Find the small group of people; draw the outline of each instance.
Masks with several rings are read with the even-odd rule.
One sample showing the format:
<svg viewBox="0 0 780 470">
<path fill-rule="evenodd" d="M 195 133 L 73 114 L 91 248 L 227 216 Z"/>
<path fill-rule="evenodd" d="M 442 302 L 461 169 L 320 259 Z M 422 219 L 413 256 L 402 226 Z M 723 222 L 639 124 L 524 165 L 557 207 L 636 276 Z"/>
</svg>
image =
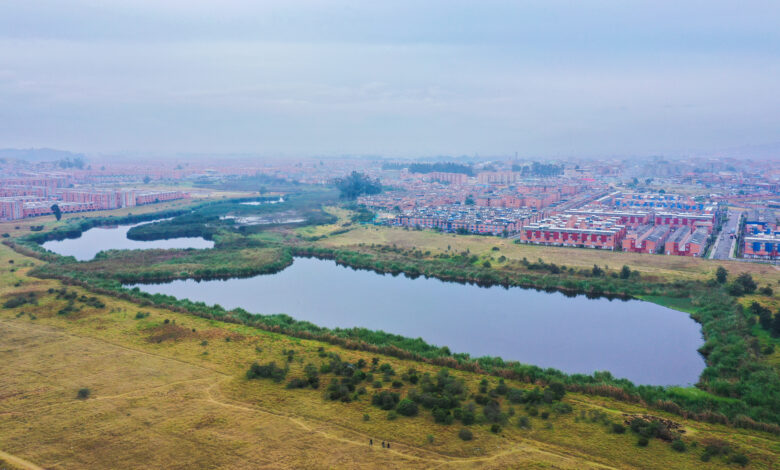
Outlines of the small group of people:
<svg viewBox="0 0 780 470">
<path fill-rule="evenodd" d="M 382 444 L 382 448 L 390 448 L 390 443 L 388 442 L 382 441 L 381 446 Z M 369 445 L 372 446 L 373 446 L 373 439 L 370 438 L 369 441 Z"/>
</svg>

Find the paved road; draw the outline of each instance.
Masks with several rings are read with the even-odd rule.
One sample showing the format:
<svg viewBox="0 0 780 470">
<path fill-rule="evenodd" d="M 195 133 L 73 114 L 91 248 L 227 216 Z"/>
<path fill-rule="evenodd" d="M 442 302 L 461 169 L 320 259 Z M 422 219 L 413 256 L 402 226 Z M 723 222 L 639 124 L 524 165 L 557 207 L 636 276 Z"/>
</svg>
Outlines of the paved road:
<svg viewBox="0 0 780 470">
<path fill-rule="evenodd" d="M 711 256 L 712 259 L 729 259 L 732 252 L 732 248 L 734 240 L 730 239 L 731 232 L 733 229 L 735 234 L 743 211 L 735 210 L 728 212 L 728 219 L 724 224 L 723 229 L 720 234 L 715 247 Z"/>
</svg>

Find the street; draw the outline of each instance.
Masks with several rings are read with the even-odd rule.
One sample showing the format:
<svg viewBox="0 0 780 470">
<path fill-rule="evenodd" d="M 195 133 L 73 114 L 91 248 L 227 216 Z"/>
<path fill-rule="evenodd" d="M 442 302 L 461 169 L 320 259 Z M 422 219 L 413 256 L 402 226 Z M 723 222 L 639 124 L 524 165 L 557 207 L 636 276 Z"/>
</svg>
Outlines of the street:
<svg viewBox="0 0 780 470">
<path fill-rule="evenodd" d="M 730 236 L 732 234 L 736 235 L 740 218 L 741 218 L 743 211 L 741 210 L 734 210 L 728 212 L 728 219 L 725 223 L 716 243 L 713 251 L 711 255 L 711 259 L 730 259 L 732 252 L 732 247 L 735 240 L 731 239 Z"/>
</svg>

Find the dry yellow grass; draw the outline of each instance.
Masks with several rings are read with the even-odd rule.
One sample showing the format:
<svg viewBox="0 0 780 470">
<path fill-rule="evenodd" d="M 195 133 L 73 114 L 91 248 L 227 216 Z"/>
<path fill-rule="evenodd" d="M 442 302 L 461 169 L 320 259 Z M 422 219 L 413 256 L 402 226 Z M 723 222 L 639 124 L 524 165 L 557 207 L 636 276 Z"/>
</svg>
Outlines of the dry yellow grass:
<svg viewBox="0 0 780 470">
<path fill-rule="evenodd" d="M 84 307 L 80 313 L 64 316 L 54 313 L 64 304 L 46 289 L 60 287 L 59 282 L 25 277 L 27 259 L 0 245 L 0 299 L 19 292 L 38 292 L 39 303 L 0 311 L 0 451 L 44 468 L 595 468 L 700 468 L 699 450 L 677 455 L 668 445 L 654 439 L 648 448 L 635 447 L 636 436 L 605 433 L 604 427 L 576 419 L 581 410 L 599 409 L 619 421 L 621 414 L 647 411 L 640 407 L 603 398 L 569 394 L 565 400 L 576 408 L 574 414 L 551 418 L 552 429 L 546 429 L 542 420 L 532 417 L 533 428 L 525 431 L 510 423 L 496 436 L 484 425 L 474 425 L 475 441 L 463 442 L 457 438 L 458 424 L 446 426 L 435 424 L 428 411 L 417 417 L 387 421 L 385 412 L 371 406 L 366 398 L 349 404 L 326 401 L 319 390 L 284 390 L 284 385 L 262 380 L 247 381 L 243 376 L 250 362 L 285 361 L 282 350 L 296 350 L 289 377 L 299 376 L 306 362 L 320 363 L 318 347 L 338 353 L 346 360 L 371 359 L 369 354 L 249 328 L 136 305 L 105 296 L 106 309 Z M 739 446 L 751 459 L 753 468 L 771 468 L 779 440 L 766 434 L 683 420 L 668 416 L 685 424 L 689 441 L 720 437 Z M 166 318 L 182 332 L 176 340 L 149 341 Z M 433 366 L 379 356 L 400 372 L 410 367 L 435 373 Z M 456 372 L 474 390 L 482 376 Z M 89 400 L 76 399 L 77 390 L 86 387 L 92 392 Z M 714 458 L 706 468 L 727 468 L 726 464 Z M 134 317 L 137 310 L 149 311 L 149 317 L 139 320 Z M 393 442 L 392 449 L 381 449 L 381 440 Z M 368 447 L 368 438 L 374 438 L 376 446 Z"/>
</svg>

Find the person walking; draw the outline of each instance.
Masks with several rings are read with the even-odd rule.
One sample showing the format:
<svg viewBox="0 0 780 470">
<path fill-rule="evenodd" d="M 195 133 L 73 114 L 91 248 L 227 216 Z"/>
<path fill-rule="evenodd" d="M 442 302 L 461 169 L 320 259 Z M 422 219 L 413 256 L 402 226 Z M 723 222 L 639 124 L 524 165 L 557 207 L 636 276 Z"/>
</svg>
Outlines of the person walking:
<svg viewBox="0 0 780 470">
<path fill-rule="evenodd" d="M 373 440 L 374 439 L 370 438 L 369 443 L 370 446 L 373 446 Z"/>
</svg>

